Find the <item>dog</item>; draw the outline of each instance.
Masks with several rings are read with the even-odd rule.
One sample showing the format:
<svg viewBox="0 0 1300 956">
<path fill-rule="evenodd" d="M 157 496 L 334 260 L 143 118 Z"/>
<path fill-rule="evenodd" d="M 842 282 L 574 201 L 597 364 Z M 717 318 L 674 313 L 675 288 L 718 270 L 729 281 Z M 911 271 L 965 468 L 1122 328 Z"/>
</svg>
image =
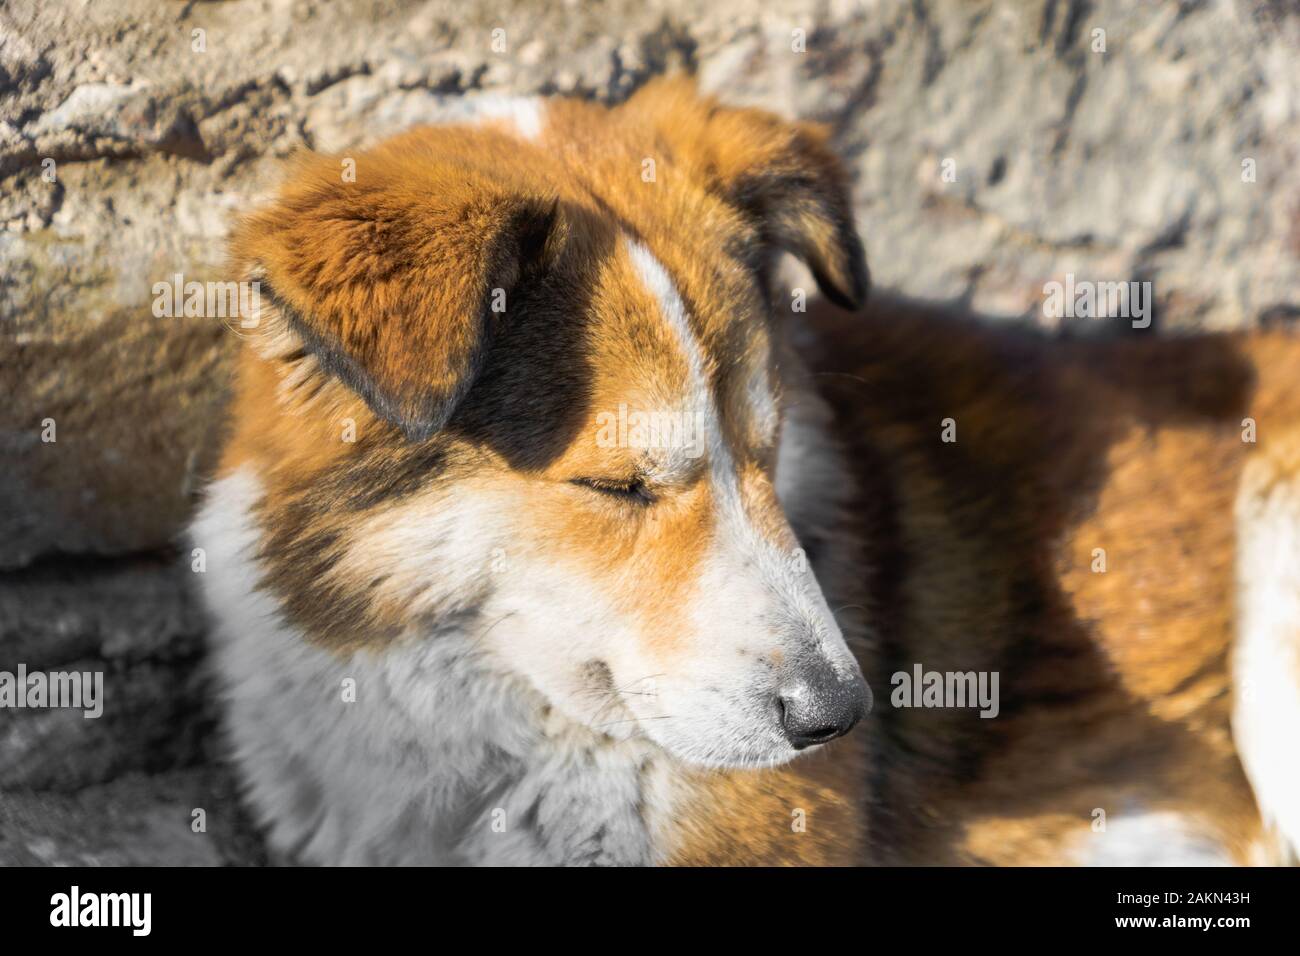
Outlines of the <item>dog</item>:
<svg viewBox="0 0 1300 956">
<path fill-rule="evenodd" d="M 318 864 L 695 865 L 1128 862 L 1132 855 L 1255 863 L 1283 857 L 1300 837 L 1300 793 L 1283 723 L 1297 706 L 1298 443 L 1284 435 L 1300 353 L 1286 336 L 1056 346 L 888 299 L 860 315 L 870 282 L 845 175 L 822 127 L 719 104 L 682 79 L 657 79 L 616 107 L 569 99 L 494 100 L 465 122 L 414 130 L 350 157 L 300 156 L 274 199 L 239 222 L 231 241 L 233 270 L 260 287 L 262 311 L 241 352 L 220 463 L 189 533 L 207 557 L 201 587 L 213 624 L 213 659 L 233 761 L 276 860 Z M 1000 675 L 1000 714 L 891 705 L 889 687 L 911 668 Z M 804 262 L 828 305 L 792 313 L 778 262 L 787 253 Z M 1233 497 L 1237 519 L 1252 546 L 1233 548 Z M 1237 434 L 1257 406 L 1258 441 Z"/>
</svg>

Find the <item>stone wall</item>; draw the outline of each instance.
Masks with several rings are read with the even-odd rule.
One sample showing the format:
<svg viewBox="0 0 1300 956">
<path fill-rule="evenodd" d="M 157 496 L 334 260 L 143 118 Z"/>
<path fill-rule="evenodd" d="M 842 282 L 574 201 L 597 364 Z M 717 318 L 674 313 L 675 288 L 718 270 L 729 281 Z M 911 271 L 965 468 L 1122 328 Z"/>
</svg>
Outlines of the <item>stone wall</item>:
<svg viewBox="0 0 1300 956">
<path fill-rule="evenodd" d="M 959 300 L 978 314 L 1042 323 L 1043 282 L 1064 277 L 1152 281 L 1160 333 L 1249 327 L 1300 315 L 1300 9 L 1295 3 L 928 0 L 812 3 L 656 0 L 470 3 L 447 0 L 233 0 L 229 2 L 12 0 L 0 10 L 0 461 L 0 668 L 104 670 L 106 715 L 94 722 L 65 711 L 0 711 L 0 862 L 253 862 L 261 853 L 224 772 L 202 665 L 203 621 L 189 589 L 191 573 L 179 535 L 210 456 L 234 337 L 214 320 L 154 317 L 152 285 L 180 273 L 187 279 L 222 278 L 223 239 L 232 215 L 273 187 L 279 161 L 298 146 L 340 152 L 455 111 L 461 98 L 497 92 L 564 93 L 617 101 L 658 71 L 686 68 L 727 98 L 829 123 L 855 177 L 859 218 L 877 284 L 917 298 Z M 206 811 L 206 833 L 192 829 L 195 808 Z"/>
</svg>

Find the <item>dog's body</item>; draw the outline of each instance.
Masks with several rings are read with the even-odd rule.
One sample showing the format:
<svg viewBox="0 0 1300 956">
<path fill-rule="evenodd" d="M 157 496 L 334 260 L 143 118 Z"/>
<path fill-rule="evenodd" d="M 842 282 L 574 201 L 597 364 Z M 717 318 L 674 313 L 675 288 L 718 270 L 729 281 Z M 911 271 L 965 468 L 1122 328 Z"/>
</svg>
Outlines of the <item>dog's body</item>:
<svg viewBox="0 0 1300 956">
<path fill-rule="evenodd" d="M 1297 692 L 1300 619 L 1276 593 L 1295 595 L 1297 421 L 1300 342 L 1283 334 L 1067 342 L 985 325 L 914 304 L 878 301 L 861 323 L 831 314 L 814 315 L 821 347 L 811 359 L 839 411 L 839 435 L 852 436 L 856 483 L 874 518 L 866 534 L 881 572 L 870 582 L 881 646 L 863 669 L 871 683 L 922 662 L 928 670 L 1001 672 L 1001 713 L 983 722 L 970 711 L 877 708 L 872 772 L 874 858 L 886 862 L 1079 863 L 1274 862 L 1295 844 L 1298 790 L 1283 768 L 1294 767 Z M 1244 758 L 1273 832 L 1265 833 L 1237 754 Z M 951 418 L 956 441 L 940 440 Z"/>
<path fill-rule="evenodd" d="M 471 127 L 416 132 L 358 158 L 356 182 L 340 181 L 333 161 L 308 161 L 274 206 L 245 222 L 235 240 L 236 264 L 273 302 L 241 363 L 229 443 L 192 535 L 208 556 L 204 588 L 215 622 L 217 664 L 236 760 L 276 852 L 306 862 L 594 863 L 1119 862 L 1136 854 L 1248 862 L 1297 837 L 1295 778 L 1277 769 L 1279 741 L 1268 716 L 1296 706 L 1297 668 L 1237 714 L 1254 735 L 1240 746 L 1279 840 L 1264 833 L 1232 739 L 1233 502 L 1244 461 L 1260 449 L 1241 521 L 1300 526 L 1268 475 L 1289 462 L 1278 435 L 1296 418 L 1284 395 L 1300 368 L 1300 350 L 1283 338 L 1054 348 L 887 307 L 860 318 L 828 310 L 771 322 L 786 307 L 769 270 L 779 249 L 804 258 L 829 298 L 856 306 L 867 281 L 841 175 L 816 131 L 700 101 L 687 85 L 656 84 L 616 110 L 568 102 L 512 104 Z M 983 721 L 971 710 L 895 710 L 889 703 L 891 675 L 912 668 L 1000 673 L 1001 716 Z M 1295 652 L 1286 565 L 1242 631 L 1242 674 Z M 599 417 L 631 405 L 702 423 L 695 441 L 648 443 Z M 838 740 L 870 705 L 853 656 L 878 696 L 864 727 Z M 1259 443 L 1242 442 L 1241 418 L 1258 417 Z"/>
</svg>

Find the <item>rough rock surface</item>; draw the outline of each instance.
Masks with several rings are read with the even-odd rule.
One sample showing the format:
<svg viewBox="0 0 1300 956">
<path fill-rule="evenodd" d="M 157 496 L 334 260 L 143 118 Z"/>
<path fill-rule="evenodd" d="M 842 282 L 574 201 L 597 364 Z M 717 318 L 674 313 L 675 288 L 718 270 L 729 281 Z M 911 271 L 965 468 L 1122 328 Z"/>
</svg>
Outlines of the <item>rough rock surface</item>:
<svg viewBox="0 0 1300 956">
<path fill-rule="evenodd" d="M 1300 315 L 1300 69 L 1300 10 L 1294 3 L 909 0 L 690 4 L 677 0 L 468 3 L 445 0 L 231 0 L 227 3 L 12 1 L 0 9 L 0 383 L 0 667 L 104 669 L 108 704 L 98 722 L 55 712 L 0 712 L 0 862 L 251 862 L 261 857 L 223 769 L 202 673 L 202 620 L 189 593 L 189 563 L 177 539 L 210 456 L 234 336 L 218 320 L 154 317 L 152 285 L 172 278 L 224 279 L 222 243 L 232 214 L 272 188 L 279 160 L 299 146 L 340 152 L 454 111 L 463 97 L 499 92 L 567 93 L 617 101 L 658 71 L 686 67 L 727 98 L 829 123 L 855 175 L 859 217 L 877 284 L 917 298 L 958 300 L 990 318 L 1042 319 L 1043 282 L 1064 277 L 1152 281 L 1160 333 L 1186 328 L 1241 328 Z M 191 830 L 193 809 L 207 810 L 207 833 Z"/>
</svg>

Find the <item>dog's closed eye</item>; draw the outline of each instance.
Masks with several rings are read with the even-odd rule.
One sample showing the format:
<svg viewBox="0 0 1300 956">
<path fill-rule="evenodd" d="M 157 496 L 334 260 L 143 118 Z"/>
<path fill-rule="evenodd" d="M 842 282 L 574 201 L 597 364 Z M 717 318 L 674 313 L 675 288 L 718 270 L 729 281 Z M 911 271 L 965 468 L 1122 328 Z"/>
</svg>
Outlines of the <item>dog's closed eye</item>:
<svg viewBox="0 0 1300 956">
<path fill-rule="evenodd" d="M 655 497 L 642 478 L 637 477 L 626 480 L 618 480 L 599 478 L 579 478 L 571 479 L 570 483 L 582 487 L 587 488 L 606 496 L 641 505 L 648 505 L 656 501 Z"/>
</svg>

